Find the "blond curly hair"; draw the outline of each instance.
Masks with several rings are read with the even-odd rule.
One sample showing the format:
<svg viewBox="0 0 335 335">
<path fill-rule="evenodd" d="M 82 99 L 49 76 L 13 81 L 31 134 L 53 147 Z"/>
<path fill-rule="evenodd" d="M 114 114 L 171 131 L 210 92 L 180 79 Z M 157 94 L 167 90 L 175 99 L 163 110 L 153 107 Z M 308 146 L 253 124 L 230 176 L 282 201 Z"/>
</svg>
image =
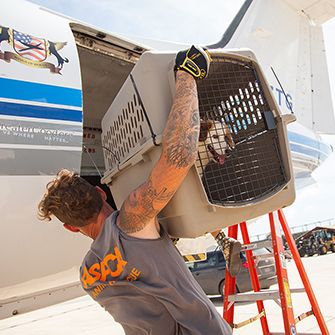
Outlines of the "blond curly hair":
<svg viewBox="0 0 335 335">
<path fill-rule="evenodd" d="M 87 225 L 91 220 L 96 218 L 100 211 L 103 204 L 102 199 L 97 189 L 76 173 L 62 168 L 57 174 L 56 178 L 47 184 L 46 188 L 47 190 L 44 195 L 38 206 L 38 215 L 41 220 L 51 220 L 52 215 L 56 216 L 61 222 L 77 227 L 81 227 Z"/>
</svg>

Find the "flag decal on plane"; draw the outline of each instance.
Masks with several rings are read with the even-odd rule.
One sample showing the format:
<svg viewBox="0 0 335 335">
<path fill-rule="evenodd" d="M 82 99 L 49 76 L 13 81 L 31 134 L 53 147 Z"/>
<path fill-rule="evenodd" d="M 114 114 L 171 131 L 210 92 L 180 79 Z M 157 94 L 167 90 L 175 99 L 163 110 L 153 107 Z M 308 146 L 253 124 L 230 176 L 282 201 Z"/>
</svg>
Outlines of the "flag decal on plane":
<svg viewBox="0 0 335 335">
<path fill-rule="evenodd" d="M 61 56 L 58 51 L 66 46 L 68 42 L 53 42 L 46 39 L 34 37 L 34 36 L 20 32 L 11 28 L 0 26 L 0 60 L 3 60 L 9 63 L 13 60 L 30 67 L 43 69 L 49 69 L 51 73 L 55 73 L 60 74 L 64 64 L 70 61 L 66 58 Z M 14 52 L 1 50 L 2 42 L 7 42 Z M 44 61 L 51 56 L 54 56 L 58 60 L 56 64 Z"/>
<path fill-rule="evenodd" d="M 44 39 L 37 38 L 27 34 L 24 34 L 13 29 L 13 47 L 17 54 L 24 58 L 35 61 L 44 61 L 47 57 L 47 49 L 46 40 Z"/>
</svg>

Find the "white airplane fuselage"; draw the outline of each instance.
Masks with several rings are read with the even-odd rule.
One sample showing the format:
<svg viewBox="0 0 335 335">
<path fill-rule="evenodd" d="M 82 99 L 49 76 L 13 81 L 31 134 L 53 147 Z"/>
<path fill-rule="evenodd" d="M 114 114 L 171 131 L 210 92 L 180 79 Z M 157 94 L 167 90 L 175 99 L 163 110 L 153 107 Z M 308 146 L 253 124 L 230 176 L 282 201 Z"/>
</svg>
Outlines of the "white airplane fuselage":
<svg viewBox="0 0 335 335">
<path fill-rule="evenodd" d="M 47 182 L 62 168 L 79 171 L 83 177 L 98 185 L 100 178 L 97 168 L 103 173 L 104 165 L 100 136 L 101 130 L 101 120 L 140 55 L 148 48 L 132 41 L 126 40 L 45 10 L 34 4 L 19 0 L 0 4 L 0 200 L 2 232 L 0 239 L 1 261 L 0 297 L 3 288 L 62 271 L 79 264 L 90 243 L 88 239 L 72 235 L 63 230 L 58 222 L 47 223 L 37 220 L 37 205 L 43 195 Z M 321 89 L 313 95 L 310 90 L 316 89 L 315 80 L 306 79 L 303 73 L 311 74 L 303 56 L 309 46 L 301 44 L 300 32 L 308 27 L 304 22 L 288 24 L 283 32 L 271 31 L 267 28 L 273 19 L 252 6 L 266 6 L 264 1 L 255 1 L 242 19 L 244 34 L 237 28 L 229 41 L 224 43 L 228 47 L 249 47 L 255 52 L 266 75 L 278 104 L 283 113 L 296 113 L 299 121 L 289 127 L 289 138 L 296 177 L 307 176 L 328 157 L 332 150 L 315 131 L 325 130 L 331 133 L 334 129 L 334 117 L 328 123 L 324 117 L 315 118 L 316 113 L 332 115 L 328 83 L 324 83 L 325 95 Z M 276 57 L 265 46 L 274 35 L 279 36 Z M 295 58 L 289 66 L 290 61 L 279 52 L 290 48 Z M 256 24 L 247 16 L 257 13 L 265 20 Z M 276 10 L 286 12 L 284 1 L 276 1 Z M 315 99 L 324 96 L 317 111 Z M 270 67 L 275 70 L 280 82 L 275 79 Z M 300 31 L 296 34 L 287 35 L 289 31 Z M 318 80 L 326 76 L 323 70 Z M 296 22 L 292 11 L 292 22 Z"/>
</svg>

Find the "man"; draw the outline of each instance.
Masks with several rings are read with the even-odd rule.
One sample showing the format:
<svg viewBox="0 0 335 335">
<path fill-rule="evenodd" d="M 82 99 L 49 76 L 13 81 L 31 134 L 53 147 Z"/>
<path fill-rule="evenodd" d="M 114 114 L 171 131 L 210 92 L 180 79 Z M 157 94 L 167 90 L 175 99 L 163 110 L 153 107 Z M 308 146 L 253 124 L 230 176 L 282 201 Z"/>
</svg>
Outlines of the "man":
<svg viewBox="0 0 335 335">
<path fill-rule="evenodd" d="M 207 77 L 210 61 L 209 53 L 200 48 L 192 46 L 189 50 L 179 52 L 176 58 L 176 96 L 163 135 L 161 156 L 151 172 L 148 180 L 129 195 L 119 211 L 115 211 L 107 204 L 105 192 L 93 187 L 75 173 L 65 170 L 60 171 L 55 179 L 47 185 L 47 191 L 39 205 L 40 218 L 49 219 L 53 214 L 61 221 L 66 229 L 86 235 L 94 240 L 89 251 L 83 261 L 81 269 L 81 280 L 83 288 L 122 325 L 127 335 L 173 335 L 178 334 L 187 335 L 232 334 L 231 329 L 217 312 L 214 306 L 194 279 L 168 235 L 157 221 L 157 216 L 172 197 L 196 160 L 200 125 L 196 84 L 195 78 L 201 79 Z"/>
</svg>

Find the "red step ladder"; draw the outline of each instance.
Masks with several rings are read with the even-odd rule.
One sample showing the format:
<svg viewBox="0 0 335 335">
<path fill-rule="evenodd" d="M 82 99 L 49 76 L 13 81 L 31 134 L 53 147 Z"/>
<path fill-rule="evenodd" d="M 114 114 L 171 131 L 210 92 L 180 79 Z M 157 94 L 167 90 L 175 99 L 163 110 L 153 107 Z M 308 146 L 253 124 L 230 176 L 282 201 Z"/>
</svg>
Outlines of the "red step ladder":
<svg viewBox="0 0 335 335">
<path fill-rule="evenodd" d="M 322 335 L 330 335 L 303 265 L 296 245 L 285 218 L 283 211 L 281 209 L 277 211 L 278 220 L 275 219 L 274 213 L 269 213 L 269 219 L 272 239 L 272 243 L 279 289 L 279 291 L 260 291 L 260 287 L 252 250 L 254 246 L 250 242 L 246 221 L 228 228 L 228 236 L 237 239 L 239 225 L 241 232 L 244 245 L 243 248 L 246 253 L 252 285 L 254 292 L 250 293 L 235 294 L 235 277 L 231 277 L 226 269 L 223 310 L 223 318 L 234 328 L 238 328 L 260 319 L 262 330 L 264 335 L 274 334 L 269 331 L 269 327 L 265 310 L 263 300 L 275 299 L 280 299 L 280 305 L 282 309 L 282 314 L 285 332 L 284 334 L 293 335 L 297 334 L 296 327 L 296 323 L 311 315 L 316 317 Z M 304 288 L 295 290 L 290 289 L 282 239 L 281 227 L 286 239 L 302 281 Z M 237 324 L 234 324 L 234 303 L 238 301 L 256 301 L 259 315 Z M 311 305 L 311 310 L 302 314 L 295 318 L 292 305 L 291 293 L 299 293 L 306 292 Z"/>
</svg>

